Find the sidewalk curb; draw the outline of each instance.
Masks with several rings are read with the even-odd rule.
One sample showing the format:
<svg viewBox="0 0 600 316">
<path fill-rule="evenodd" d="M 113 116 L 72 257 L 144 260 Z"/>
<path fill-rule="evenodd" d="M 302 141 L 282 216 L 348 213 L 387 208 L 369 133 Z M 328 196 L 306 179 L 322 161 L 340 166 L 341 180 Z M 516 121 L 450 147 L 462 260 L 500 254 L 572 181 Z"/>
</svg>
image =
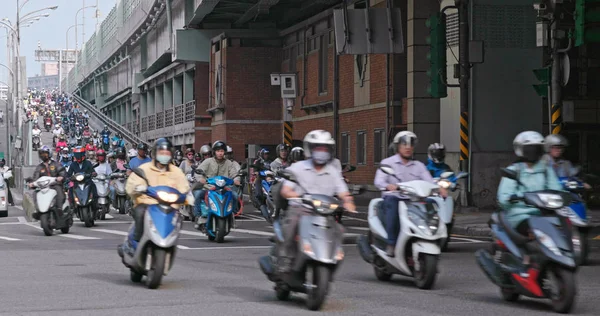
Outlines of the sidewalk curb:
<svg viewBox="0 0 600 316">
<path fill-rule="evenodd" d="M 472 237 L 491 237 L 491 230 L 487 224 L 473 224 L 471 225 L 466 225 L 462 226 L 460 225 L 452 227 L 452 234 L 462 235 Z"/>
</svg>

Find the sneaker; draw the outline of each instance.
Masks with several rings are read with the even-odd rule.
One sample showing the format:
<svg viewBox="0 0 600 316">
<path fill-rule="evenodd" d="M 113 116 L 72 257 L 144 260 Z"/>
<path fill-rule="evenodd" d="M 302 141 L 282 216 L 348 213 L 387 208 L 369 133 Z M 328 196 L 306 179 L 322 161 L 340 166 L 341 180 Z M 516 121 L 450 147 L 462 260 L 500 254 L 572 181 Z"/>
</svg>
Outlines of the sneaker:
<svg viewBox="0 0 600 316">
<path fill-rule="evenodd" d="M 386 248 L 386 255 L 389 257 L 395 257 L 394 250 L 395 250 L 395 246 L 393 245 L 388 245 Z"/>
<path fill-rule="evenodd" d="M 118 210 L 112 205 L 110 205 L 109 210 L 109 212 L 118 212 Z"/>
</svg>

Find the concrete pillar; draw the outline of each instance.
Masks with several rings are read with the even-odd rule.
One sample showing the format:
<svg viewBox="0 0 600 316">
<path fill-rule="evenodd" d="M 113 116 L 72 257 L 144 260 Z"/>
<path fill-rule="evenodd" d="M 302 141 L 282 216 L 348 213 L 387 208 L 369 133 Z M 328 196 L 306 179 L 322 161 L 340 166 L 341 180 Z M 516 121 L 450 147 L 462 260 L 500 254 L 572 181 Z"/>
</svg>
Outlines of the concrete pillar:
<svg viewBox="0 0 600 316">
<path fill-rule="evenodd" d="M 173 105 L 178 105 L 183 103 L 183 76 L 181 75 L 176 77 L 175 78 L 173 82 Z"/>
<path fill-rule="evenodd" d="M 149 89 L 148 91 L 147 98 L 146 115 L 150 115 L 155 113 L 155 89 Z"/>
<path fill-rule="evenodd" d="M 147 116 L 147 99 L 148 93 L 146 92 L 144 92 L 140 94 L 140 119 L 146 116 Z"/>
<path fill-rule="evenodd" d="M 163 90 L 164 98 L 164 102 L 163 109 L 167 109 L 172 107 L 173 103 L 173 80 L 168 80 L 164 85 L 164 92 Z"/>
<path fill-rule="evenodd" d="M 415 158 L 420 159 L 425 157 L 429 144 L 439 141 L 440 135 L 440 103 L 439 99 L 433 99 L 427 96 L 427 87 L 429 83 L 427 72 L 429 66 L 429 62 L 426 57 L 429 50 L 426 40 L 428 33 L 428 29 L 425 24 L 430 15 L 440 10 L 440 2 L 437 0 L 408 0 L 406 41 L 407 49 L 407 120 L 408 130 L 413 131 L 419 137 L 419 142 L 415 152 Z"/>
<path fill-rule="evenodd" d="M 158 113 L 163 111 L 164 110 L 163 105 L 164 107 L 163 85 L 165 84 L 160 83 L 162 84 L 157 85 L 155 89 L 155 113 Z"/>
<path fill-rule="evenodd" d="M 186 71 L 185 73 L 184 71 L 183 84 L 183 103 L 186 103 L 190 101 L 194 100 L 194 72 L 192 71 Z"/>
</svg>

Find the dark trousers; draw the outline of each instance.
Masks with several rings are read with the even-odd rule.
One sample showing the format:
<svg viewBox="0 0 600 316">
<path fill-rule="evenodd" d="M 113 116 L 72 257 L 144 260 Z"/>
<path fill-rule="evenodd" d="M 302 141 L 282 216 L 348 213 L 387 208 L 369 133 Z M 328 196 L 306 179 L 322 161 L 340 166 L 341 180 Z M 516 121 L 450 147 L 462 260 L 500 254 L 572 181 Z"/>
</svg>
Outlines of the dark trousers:
<svg viewBox="0 0 600 316">
<path fill-rule="evenodd" d="M 135 207 L 134 208 L 132 213 L 135 223 L 134 237 L 133 237 L 136 242 L 139 242 L 143 234 L 144 226 L 144 217 L 146 210 L 148 206 L 144 204 L 140 204 Z"/>
<path fill-rule="evenodd" d="M 14 203 L 12 195 L 8 184 L 7 182 L 5 186 L 7 193 L 7 200 L 10 205 L 13 205 Z"/>
<path fill-rule="evenodd" d="M 396 245 L 400 230 L 399 215 L 399 204 L 400 198 L 393 196 L 384 196 L 383 209 L 386 223 L 384 225 L 388 236 L 387 240 L 387 244 L 392 246 Z"/>
</svg>

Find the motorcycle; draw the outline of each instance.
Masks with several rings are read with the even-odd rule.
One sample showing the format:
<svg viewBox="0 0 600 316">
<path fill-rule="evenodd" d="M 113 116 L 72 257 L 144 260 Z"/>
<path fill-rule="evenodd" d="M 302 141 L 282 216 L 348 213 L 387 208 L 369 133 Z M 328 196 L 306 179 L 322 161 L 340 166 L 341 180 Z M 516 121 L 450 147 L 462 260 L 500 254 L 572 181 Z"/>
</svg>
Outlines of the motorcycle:
<svg viewBox="0 0 600 316">
<path fill-rule="evenodd" d="M 587 207 L 582 195 L 586 191 L 583 181 L 574 176 L 580 173 L 578 168 L 575 168 L 570 172 L 573 176 L 569 177 L 560 177 L 559 180 L 565 190 L 571 193 L 571 202 L 566 209 L 561 210 L 563 215 L 569 218 L 574 227 L 573 236 L 573 241 L 576 263 L 579 265 L 584 265 L 587 263 L 590 247 L 588 237 L 591 228 L 590 223 L 590 219 L 587 213 Z"/>
<path fill-rule="evenodd" d="M 576 293 L 575 276 L 577 265 L 575 261 L 571 234 L 572 230 L 571 224 L 567 218 L 559 214 L 561 210 L 570 211 L 564 206 L 569 204 L 570 197 L 568 193 L 550 190 L 541 190 L 533 192 L 524 193 L 522 197 L 512 196 L 510 201 L 514 203 L 522 201 L 527 205 L 537 208 L 541 211 L 542 215 L 529 218 L 528 223 L 531 232 L 529 236 L 523 235 L 515 230 L 507 220 L 505 212 L 493 213 L 490 223 L 493 241 L 491 253 L 483 249 L 477 250 L 476 255 L 477 263 L 488 278 L 500 288 L 503 299 L 507 301 L 516 301 L 520 295 L 536 298 L 550 298 L 554 311 L 561 313 L 567 313 L 572 309 Z M 502 172 L 504 177 L 514 180 L 522 186 L 515 171 L 503 168 Z M 523 259 L 526 255 L 530 256 L 530 262 L 529 267 L 524 266 Z M 527 270 L 525 275 L 518 272 Z"/>
<path fill-rule="evenodd" d="M 180 208 L 180 213 L 184 216 L 184 220 L 189 220 L 193 222 L 195 222 L 194 206 L 192 205 L 181 205 Z M 197 182 L 193 174 L 189 173 L 185 175 L 189 183 L 190 187 L 193 187 L 196 182 Z M 192 169 L 195 170 L 195 166 L 193 166 Z M 198 201 L 199 204 L 202 201 Z"/>
<path fill-rule="evenodd" d="M 306 293 L 308 297 L 306 303 L 309 310 L 319 310 L 324 302 L 334 275 L 345 256 L 342 246 L 343 242 L 343 233 L 335 222 L 334 215 L 342 204 L 337 198 L 318 194 L 313 194 L 290 200 L 299 203 L 300 206 L 312 211 L 312 214 L 303 216 L 300 221 L 298 229 L 296 253 L 291 272 L 287 273 L 278 273 L 278 267 L 280 248 L 284 240 L 279 215 L 273 222 L 273 227 L 275 234 L 275 244 L 271 249 L 270 254 L 259 258 L 259 267 L 269 280 L 275 283 L 275 288 L 276 297 L 280 300 L 287 300 L 292 292 Z M 289 181 L 297 182 L 294 176 L 284 171 L 281 175 Z"/>
<path fill-rule="evenodd" d="M 243 214 L 244 204 L 244 200 L 243 189 L 246 185 L 246 180 L 247 176 L 243 176 L 241 177 L 240 178 L 240 186 L 234 186 L 233 191 L 234 189 L 238 197 L 238 200 L 237 211 L 234 215 L 236 218 Z M 240 171 L 241 170 L 246 168 L 246 163 L 242 163 L 240 167 Z"/>
<path fill-rule="evenodd" d="M 442 239 L 441 246 L 442 251 L 446 251 L 450 242 L 452 229 L 454 224 L 454 214 L 455 202 L 453 197 L 449 196 L 445 198 L 438 196 L 429 197 L 436 202 L 438 206 L 438 214 L 442 221 L 446 225 L 447 231 L 447 238 Z M 459 184 L 456 182 L 460 179 L 465 177 L 469 174 L 465 172 L 460 172 L 457 174 L 449 171 L 441 174 L 439 178 L 434 179 L 439 186 L 448 190 L 455 191 L 460 188 Z"/>
<path fill-rule="evenodd" d="M 0 173 L 0 217 L 8 217 L 8 200 L 7 202 L 8 196 L 8 184 L 7 180 L 12 177 L 12 168 L 8 168 L 4 173 Z"/>
<path fill-rule="evenodd" d="M 51 119 L 46 119 L 45 122 L 45 128 L 47 132 L 51 132 L 50 131 L 52 127 L 52 123 Z"/>
<path fill-rule="evenodd" d="M 258 207 L 257 207 L 261 212 L 262 215 L 268 223 L 272 224 L 275 211 L 274 199 L 271 193 L 271 189 L 279 180 L 275 172 L 264 168 L 260 166 L 252 165 L 253 169 L 258 171 L 258 176 L 261 180 L 261 185 L 260 189 L 265 199 L 264 203 L 261 201 L 257 201 Z M 277 171 L 278 174 L 283 171 Z"/>
<path fill-rule="evenodd" d="M 357 245 L 360 253 L 364 260 L 373 265 L 375 275 L 379 281 L 389 281 L 394 273 L 412 277 L 417 287 L 421 289 L 429 289 L 433 287 L 437 274 L 439 257 L 441 253 L 440 244 L 441 240 L 447 237 L 446 225 L 440 220 L 437 210 L 437 204 L 429 198 L 437 193 L 439 186 L 427 181 L 418 180 L 402 182 L 398 179 L 398 192 L 410 198 L 399 202 L 400 231 L 394 251 L 395 257 L 389 257 L 386 252 L 387 242 L 387 233 L 385 229 L 385 219 L 382 207 L 383 199 L 377 198 L 370 201 L 368 211 L 369 232 L 367 236 L 363 235 L 358 238 Z M 391 166 L 381 165 L 379 169 L 386 174 L 395 177 L 395 173 Z"/>
<path fill-rule="evenodd" d="M 150 186 L 142 170 L 137 168 L 132 171 L 146 181 L 147 187 L 145 192 L 140 192 L 155 200 L 160 204 L 148 205 L 144 217 L 144 228 L 143 235 L 138 243 L 133 239 L 135 227 L 135 223 L 131 225 L 129 233 L 125 239 L 125 243 L 130 243 L 134 249 L 133 253 L 125 252 L 121 246 L 117 249 L 124 265 L 130 269 L 130 278 L 132 282 L 139 283 L 146 274 L 146 284 L 148 288 L 155 289 L 160 286 L 163 275 L 166 275 L 173 265 L 180 231 L 182 227 L 182 220 L 173 204 L 181 204 L 187 199 L 187 193 L 182 193 L 173 188 L 165 186 Z"/>
<path fill-rule="evenodd" d="M 82 144 L 82 137 L 80 133 L 76 133 L 75 137 L 77 146 L 81 146 Z"/>
<path fill-rule="evenodd" d="M 97 201 L 98 207 L 98 211 L 96 219 L 102 220 L 106 220 L 106 214 L 110 213 L 110 209 L 109 184 L 109 179 L 106 174 L 98 173 L 97 176 L 92 179 L 96 187 L 97 194 L 98 196 Z"/>
<path fill-rule="evenodd" d="M 109 176 L 114 180 L 113 184 L 115 187 L 115 201 L 113 201 L 113 205 L 119 212 L 119 214 L 125 214 L 129 211 L 130 207 L 129 202 L 128 204 L 129 199 L 125 189 L 126 183 L 128 177 L 125 171 L 118 171 Z"/>
<path fill-rule="evenodd" d="M 84 223 L 86 227 L 90 227 L 94 226 L 94 223 L 97 216 L 97 212 L 91 204 L 96 202 L 93 199 L 92 192 L 90 186 L 90 184 L 86 181 L 90 178 L 90 174 L 78 173 L 73 175 L 71 180 L 74 184 L 73 192 L 74 206 L 75 213 L 80 220 Z"/>
<path fill-rule="evenodd" d="M 230 188 L 234 183 L 232 179 L 220 176 L 208 178 L 206 183 L 207 190 L 205 202 L 208 208 L 208 216 L 205 224 L 198 227 L 206 233 L 210 241 L 216 240 L 217 243 L 222 243 L 225 236 L 229 234 L 231 228 L 235 226 L 235 219 L 233 213 L 233 208 L 235 201 L 233 201 L 233 195 Z M 199 174 L 205 177 L 205 173 L 200 169 L 196 169 L 195 173 Z M 243 176 L 247 173 L 241 169 L 237 176 Z"/>
<path fill-rule="evenodd" d="M 40 145 L 40 138 L 39 133 L 33 133 L 32 136 L 32 150 L 37 151 L 39 149 Z"/>
<path fill-rule="evenodd" d="M 32 183 L 36 189 L 36 206 L 38 213 L 34 213 L 34 218 L 39 216 L 40 225 L 45 235 L 49 236 L 53 235 L 53 230 L 61 230 L 62 233 L 67 234 L 73 224 L 72 214 L 69 209 L 69 204 L 66 200 L 62 206 L 55 205 L 57 192 L 51 186 L 57 183 L 56 178 L 52 177 L 43 176 Z M 59 212 L 62 208 L 62 216 L 60 216 Z M 27 182 L 32 182 L 29 178 Z"/>
<path fill-rule="evenodd" d="M 110 141 L 108 136 L 102 136 L 102 143 L 105 151 L 108 151 L 110 148 Z"/>
</svg>

